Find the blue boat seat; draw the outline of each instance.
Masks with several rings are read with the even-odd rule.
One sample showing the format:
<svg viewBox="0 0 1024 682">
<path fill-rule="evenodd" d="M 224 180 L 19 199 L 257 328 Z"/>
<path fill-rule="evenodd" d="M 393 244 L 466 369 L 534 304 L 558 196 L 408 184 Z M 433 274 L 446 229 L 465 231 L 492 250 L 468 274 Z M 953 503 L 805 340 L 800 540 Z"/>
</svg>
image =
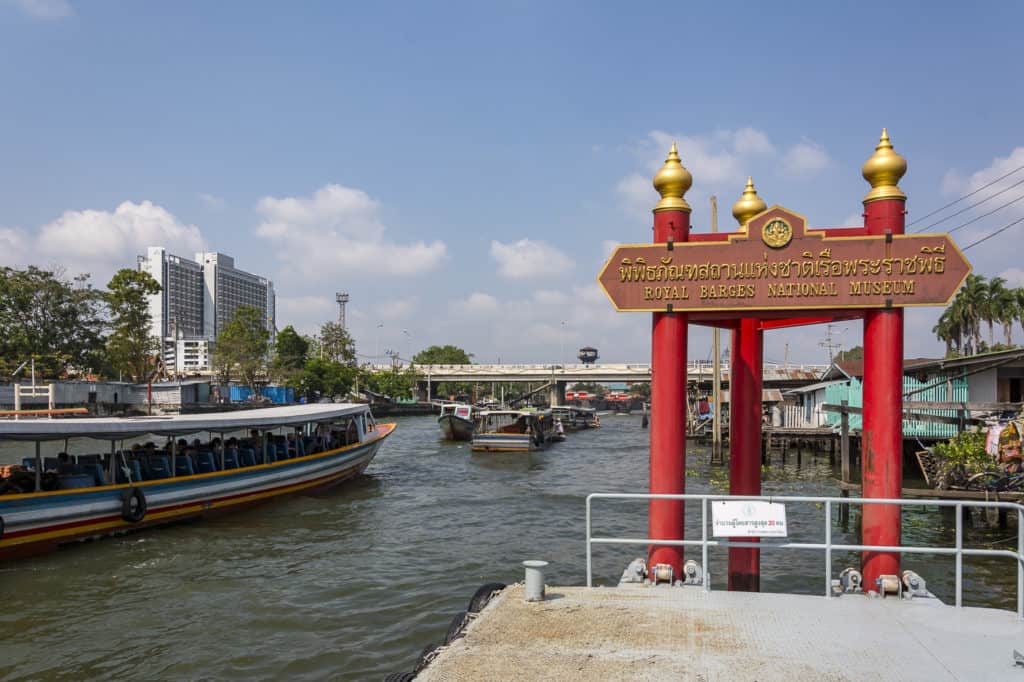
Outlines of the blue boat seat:
<svg viewBox="0 0 1024 682">
<path fill-rule="evenodd" d="M 137 459 L 132 459 L 126 462 L 131 473 L 132 482 L 138 482 L 142 480 L 142 473 L 140 463 Z M 115 479 L 118 484 L 126 484 L 128 481 L 124 474 L 123 463 L 118 461 L 116 465 L 116 475 Z"/>
<path fill-rule="evenodd" d="M 59 467 L 59 462 L 58 458 L 54 457 L 44 457 L 43 460 L 43 465 L 44 471 L 51 470 L 55 470 Z"/>
<path fill-rule="evenodd" d="M 239 467 L 239 454 L 237 448 L 226 448 L 224 452 L 224 469 L 235 469 Z"/>
<path fill-rule="evenodd" d="M 297 457 L 301 457 L 305 456 L 304 445 L 302 438 L 298 438 L 293 441 L 290 441 L 290 449 L 295 453 L 291 456 Z"/>
<path fill-rule="evenodd" d="M 283 460 L 289 458 L 290 454 L 286 444 L 281 442 L 276 442 L 275 445 L 276 456 L 277 460 Z"/>
<path fill-rule="evenodd" d="M 239 452 L 242 467 L 253 466 L 256 464 L 255 453 L 252 448 L 242 448 Z"/>
<path fill-rule="evenodd" d="M 98 464 L 102 462 L 102 455 L 98 454 L 88 454 L 84 455 L 80 455 L 74 458 L 78 464 Z"/>
<path fill-rule="evenodd" d="M 195 474 L 195 470 L 192 458 L 190 455 L 177 455 L 175 459 L 175 476 L 191 476 Z"/>
<path fill-rule="evenodd" d="M 30 470 L 35 470 L 35 457 L 26 457 L 22 459 L 22 465 L 26 468 Z"/>
<path fill-rule="evenodd" d="M 84 473 L 92 475 L 96 486 L 106 486 L 106 476 L 103 467 L 98 463 L 87 463 L 80 466 Z"/>
<path fill-rule="evenodd" d="M 201 452 L 196 455 L 196 469 L 195 473 L 203 474 L 217 471 L 216 460 L 214 454 L 208 451 Z"/>
<path fill-rule="evenodd" d="M 95 480 L 92 474 L 63 474 L 58 476 L 58 489 L 65 490 L 88 488 L 95 486 Z"/>
<path fill-rule="evenodd" d="M 268 447 L 266 451 L 266 463 L 272 463 L 278 460 L 275 454 L 274 448 Z M 257 453 L 257 463 L 263 463 L 260 459 L 261 453 Z"/>
<path fill-rule="evenodd" d="M 169 458 L 165 456 L 149 456 L 145 463 L 145 477 L 147 480 L 169 478 L 171 474 Z"/>
<path fill-rule="evenodd" d="M 306 454 L 312 454 L 316 452 L 315 445 L 315 439 L 312 437 L 305 437 L 302 439 L 303 447 L 303 452 Z"/>
</svg>

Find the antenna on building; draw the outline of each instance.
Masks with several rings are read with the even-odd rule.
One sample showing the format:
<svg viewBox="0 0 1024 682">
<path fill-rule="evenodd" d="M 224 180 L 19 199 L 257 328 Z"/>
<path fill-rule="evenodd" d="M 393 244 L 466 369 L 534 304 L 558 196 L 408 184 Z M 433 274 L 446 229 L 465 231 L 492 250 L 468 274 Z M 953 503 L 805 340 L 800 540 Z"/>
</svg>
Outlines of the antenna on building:
<svg viewBox="0 0 1024 682">
<path fill-rule="evenodd" d="M 835 325 L 828 323 L 826 337 L 817 345 L 827 349 L 830 364 L 834 362 L 835 350 L 842 350 L 842 343 L 833 338 L 833 329 Z M 845 333 L 846 329 L 839 330 L 839 334 Z"/>
<path fill-rule="evenodd" d="M 339 306 L 339 316 L 338 321 L 340 326 L 344 329 L 346 328 L 345 306 L 350 299 L 348 292 L 338 292 L 336 295 L 336 301 Z"/>
</svg>

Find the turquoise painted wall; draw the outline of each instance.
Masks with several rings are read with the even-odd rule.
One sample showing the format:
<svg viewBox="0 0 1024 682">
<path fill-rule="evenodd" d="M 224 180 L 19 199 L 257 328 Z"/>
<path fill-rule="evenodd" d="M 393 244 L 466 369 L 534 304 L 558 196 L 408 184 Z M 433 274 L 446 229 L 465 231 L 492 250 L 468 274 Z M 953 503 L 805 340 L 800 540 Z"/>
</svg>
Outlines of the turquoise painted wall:
<svg viewBox="0 0 1024 682">
<path fill-rule="evenodd" d="M 906 397 L 904 401 L 948 401 L 947 390 L 944 377 L 934 377 L 925 383 L 910 377 L 904 377 L 903 386 L 904 395 L 928 385 L 939 384 Z M 957 425 L 923 422 L 906 418 L 903 422 L 904 437 L 952 438 L 957 434 Z M 841 400 L 847 400 L 850 406 L 862 407 L 862 382 L 854 378 L 845 384 L 835 384 L 826 387 L 826 403 L 841 405 Z M 952 380 L 952 400 L 956 402 L 966 402 L 969 398 L 966 378 L 960 377 Z M 862 430 L 862 415 L 850 415 L 849 422 L 851 430 Z M 837 413 L 828 413 L 828 424 L 838 430 L 841 416 Z M 956 417 L 958 413 L 954 410 L 928 410 L 926 413 Z"/>
</svg>

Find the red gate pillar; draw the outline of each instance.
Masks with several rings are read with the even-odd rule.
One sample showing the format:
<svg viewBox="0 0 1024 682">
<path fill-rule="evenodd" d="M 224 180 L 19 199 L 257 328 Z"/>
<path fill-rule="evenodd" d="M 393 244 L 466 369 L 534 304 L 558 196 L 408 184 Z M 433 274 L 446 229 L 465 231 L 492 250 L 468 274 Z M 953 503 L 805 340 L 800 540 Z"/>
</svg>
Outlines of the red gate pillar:
<svg viewBox="0 0 1024 682">
<path fill-rule="evenodd" d="M 761 486 L 762 388 L 763 333 L 759 328 L 759 320 L 743 318 L 733 333 L 730 357 L 730 495 L 759 495 Z M 728 553 L 728 589 L 738 591 L 759 591 L 759 550 L 752 548 L 729 548 Z M 751 178 L 749 178 L 742 196 L 733 207 L 733 214 L 742 229 L 748 220 L 766 209 L 766 204 L 757 194 Z M 752 538 L 733 538 L 739 540 L 757 540 Z"/>
<path fill-rule="evenodd" d="M 676 494 L 685 492 L 686 396 L 687 386 L 687 315 L 683 313 L 666 312 L 652 314 L 652 367 L 649 489 L 651 493 Z M 654 209 L 654 242 L 686 242 L 689 234 L 690 207 L 683 197 L 692 184 L 692 176 L 680 161 L 674 142 L 664 165 L 652 182 L 662 197 Z M 684 540 L 684 503 L 676 500 L 650 500 L 648 537 L 669 540 Z M 682 577 L 683 547 L 677 546 L 651 545 L 648 554 L 648 566 L 652 569 L 659 564 L 671 565 L 675 579 Z"/>
<path fill-rule="evenodd" d="M 864 361 L 862 455 L 862 484 L 864 498 L 900 498 L 902 482 L 902 454 L 903 310 L 889 309 L 866 311 L 864 321 Z M 864 198 L 865 226 L 870 234 L 904 234 L 906 197 L 896 184 L 907 170 L 907 163 L 894 149 L 884 128 L 874 155 L 864 164 L 863 175 L 873 188 Z M 864 505 L 862 521 L 862 543 L 869 545 L 898 545 L 901 537 L 901 516 L 899 507 L 892 505 Z M 899 573 L 900 554 L 886 552 L 865 552 L 861 558 L 865 590 L 876 589 L 876 580 L 881 575 Z"/>
</svg>

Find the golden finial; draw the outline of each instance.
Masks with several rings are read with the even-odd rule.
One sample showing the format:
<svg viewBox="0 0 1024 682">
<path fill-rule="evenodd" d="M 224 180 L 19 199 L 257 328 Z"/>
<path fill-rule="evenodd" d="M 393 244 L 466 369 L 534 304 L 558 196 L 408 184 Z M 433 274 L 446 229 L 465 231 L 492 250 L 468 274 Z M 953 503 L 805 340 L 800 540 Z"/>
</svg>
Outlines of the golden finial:
<svg viewBox="0 0 1024 682">
<path fill-rule="evenodd" d="M 691 207 L 683 197 L 692 184 L 692 175 L 682 164 L 679 158 L 676 144 L 674 141 L 663 166 L 654 177 L 652 186 L 661 194 L 661 199 L 653 210 L 657 212 L 672 210 L 691 211 Z"/>
<path fill-rule="evenodd" d="M 734 205 L 732 209 L 732 214 L 742 228 L 749 220 L 756 215 L 762 212 L 767 208 L 766 204 L 758 195 L 753 182 L 752 177 L 748 176 L 747 182 L 741 197 Z"/>
<path fill-rule="evenodd" d="M 887 133 L 887 129 L 883 128 L 880 140 L 875 152 L 864 164 L 862 170 L 863 177 L 871 184 L 872 189 L 864 198 L 864 203 L 885 199 L 906 199 L 906 195 L 898 188 L 898 183 L 907 170 L 907 161 L 895 151 Z"/>
</svg>

